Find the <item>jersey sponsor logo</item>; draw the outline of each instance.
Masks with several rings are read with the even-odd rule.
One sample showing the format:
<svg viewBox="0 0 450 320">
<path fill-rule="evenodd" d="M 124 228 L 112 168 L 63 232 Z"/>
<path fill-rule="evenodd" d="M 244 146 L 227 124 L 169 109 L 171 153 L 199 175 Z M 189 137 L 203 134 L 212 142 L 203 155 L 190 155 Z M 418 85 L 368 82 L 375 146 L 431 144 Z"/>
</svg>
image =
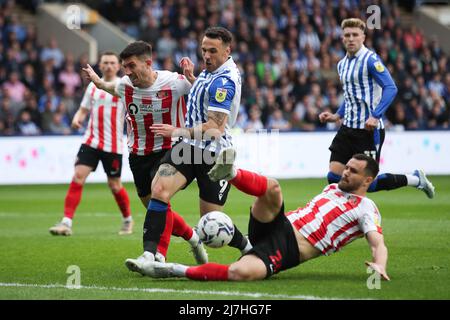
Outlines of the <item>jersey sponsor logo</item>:
<svg viewBox="0 0 450 320">
<path fill-rule="evenodd" d="M 217 88 L 215 95 L 215 99 L 216 101 L 221 103 L 221 102 L 225 101 L 225 99 L 227 94 L 227 90 L 223 88 Z"/>
<path fill-rule="evenodd" d="M 127 108 L 128 109 L 128 113 L 131 115 L 136 115 L 138 113 L 139 109 L 137 105 L 133 103 L 130 103 Z"/>
<path fill-rule="evenodd" d="M 380 73 L 382 73 L 385 69 L 385 68 L 381 62 L 379 61 L 378 61 L 374 63 L 375 69 Z"/>
<path fill-rule="evenodd" d="M 139 106 L 134 103 L 130 103 L 128 106 L 128 110 L 129 114 L 133 116 L 139 113 L 146 114 L 150 113 L 155 114 L 160 114 L 169 112 L 171 110 L 168 108 L 162 108 L 159 106 L 154 106 L 151 104 L 140 104 Z"/>
</svg>

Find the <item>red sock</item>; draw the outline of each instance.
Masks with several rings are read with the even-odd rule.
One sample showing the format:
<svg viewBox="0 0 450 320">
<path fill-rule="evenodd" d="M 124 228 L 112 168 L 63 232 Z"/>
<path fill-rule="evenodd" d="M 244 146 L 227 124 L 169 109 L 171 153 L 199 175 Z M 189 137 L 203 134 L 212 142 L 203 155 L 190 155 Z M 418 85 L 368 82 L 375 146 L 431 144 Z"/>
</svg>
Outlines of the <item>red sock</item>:
<svg viewBox="0 0 450 320">
<path fill-rule="evenodd" d="M 193 234 L 193 230 L 192 229 L 180 215 L 176 212 L 172 210 L 171 209 L 169 205 L 168 211 L 172 211 L 173 215 L 173 227 L 172 234 L 176 236 L 181 237 L 186 241 L 190 240 Z"/>
<path fill-rule="evenodd" d="M 211 281 L 228 281 L 228 273 L 229 265 L 223 265 L 215 263 L 208 263 L 202 265 L 193 267 L 189 267 L 186 271 L 186 277 L 190 279 L 196 280 Z"/>
<path fill-rule="evenodd" d="M 171 238 L 172 231 L 173 227 L 173 213 L 170 208 L 170 204 L 169 204 L 166 216 L 166 224 L 163 232 L 160 237 L 160 240 L 157 246 L 157 251 L 163 255 L 165 258 L 167 255 L 167 253 Z"/>
<path fill-rule="evenodd" d="M 117 193 L 113 194 L 118 205 L 121 211 L 123 218 L 128 218 L 131 214 L 129 197 L 127 193 L 125 188 L 122 187 Z"/>
<path fill-rule="evenodd" d="M 65 198 L 64 209 L 64 216 L 68 218 L 73 219 L 74 214 L 77 207 L 81 199 L 83 185 L 72 181 L 70 185 Z"/>
<path fill-rule="evenodd" d="M 241 191 L 247 194 L 259 197 L 260 196 L 264 195 L 267 189 L 267 179 L 266 177 L 253 172 L 241 169 L 238 169 L 236 177 L 229 182 Z"/>
</svg>

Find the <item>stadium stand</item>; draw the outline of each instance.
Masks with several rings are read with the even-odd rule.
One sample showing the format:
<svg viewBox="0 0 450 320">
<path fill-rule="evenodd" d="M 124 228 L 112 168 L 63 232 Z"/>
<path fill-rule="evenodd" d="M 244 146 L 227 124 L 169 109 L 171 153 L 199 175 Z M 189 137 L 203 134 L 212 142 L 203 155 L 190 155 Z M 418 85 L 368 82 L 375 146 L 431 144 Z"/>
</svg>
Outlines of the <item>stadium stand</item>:
<svg viewBox="0 0 450 320">
<path fill-rule="evenodd" d="M 196 65 L 196 74 L 202 69 L 202 58 L 198 48 L 202 33 L 209 25 L 222 25 L 231 30 L 235 37 L 233 54 L 243 74 L 243 93 L 237 126 L 244 130 L 263 128 L 294 131 L 335 130 L 334 126 L 320 124 L 316 115 L 325 110 L 335 111 L 343 99 L 335 64 L 345 54 L 340 38 L 340 20 L 351 16 L 366 19 L 369 1 L 323 1 L 295 0 L 270 1 L 217 0 L 181 1 L 137 0 L 131 1 L 112 0 L 85 2 L 133 38 L 149 41 L 154 48 L 154 68 L 176 70 L 180 57 L 189 56 Z M 86 82 L 81 76 L 81 68 L 86 62 L 86 58 L 77 59 L 69 53 L 64 53 L 54 39 L 46 43 L 38 43 L 33 17 L 40 1 L 11 1 L 0 1 L 0 135 L 79 134 L 70 130 L 70 121 L 79 104 Z M 450 120 L 450 61 L 437 38 L 426 36 L 423 31 L 410 23 L 413 14 L 393 2 L 370 1 L 382 7 L 381 29 L 367 30 L 366 46 L 378 53 L 394 77 L 400 92 L 386 114 L 388 130 L 422 130 L 448 129 Z"/>
</svg>

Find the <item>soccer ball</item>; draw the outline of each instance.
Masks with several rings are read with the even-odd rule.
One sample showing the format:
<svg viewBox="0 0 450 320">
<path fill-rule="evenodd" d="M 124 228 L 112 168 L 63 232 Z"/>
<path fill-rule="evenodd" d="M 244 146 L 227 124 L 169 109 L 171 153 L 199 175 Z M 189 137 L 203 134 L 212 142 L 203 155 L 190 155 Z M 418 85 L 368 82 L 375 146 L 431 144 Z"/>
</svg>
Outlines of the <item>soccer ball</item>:
<svg viewBox="0 0 450 320">
<path fill-rule="evenodd" d="M 197 228 L 197 232 L 202 242 L 209 247 L 214 248 L 219 248 L 229 244 L 232 239 L 234 235 L 234 225 L 230 217 L 224 213 L 219 211 L 212 211 L 201 217 L 198 223 Z"/>
</svg>

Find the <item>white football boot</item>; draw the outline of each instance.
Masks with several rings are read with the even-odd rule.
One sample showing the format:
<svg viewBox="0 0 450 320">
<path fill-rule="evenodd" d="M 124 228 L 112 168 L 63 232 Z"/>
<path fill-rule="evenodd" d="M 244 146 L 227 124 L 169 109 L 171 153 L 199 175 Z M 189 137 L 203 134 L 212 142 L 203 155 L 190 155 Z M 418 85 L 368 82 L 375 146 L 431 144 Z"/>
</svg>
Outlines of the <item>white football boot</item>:
<svg viewBox="0 0 450 320">
<path fill-rule="evenodd" d="M 199 264 L 203 264 L 208 263 L 208 255 L 205 248 L 196 231 L 196 229 L 194 226 L 193 231 L 193 235 L 189 242 L 191 246 L 191 251 L 198 265 Z"/>
<path fill-rule="evenodd" d="M 413 175 L 417 176 L 419 179 L 419 184 L 417 187 L 417 189 L 421 190 L 426 194 L 428 198 L 432 199 L 434 197 L 435 193 L 435 188 L 431 182 L 427 178 L 423 170 L 418 169 L 414 171 Z"/>
<path fill-rule="evenodd" d="M 208 173 L 209 178 L 213 181 L 226 180 L 228 181 L 233 179 L 237 175 L 237 170 L 234 164 L 236 156 L 236 152 L 234 148 L 226 148 L 222 149 L 216 159 L 215 164 Z"/>
<path fill-rule="evenodd" d="M 122 226 L 119 232 L 117 233 L 120 235 L 128 235 L 133 233 L 134 220 L 125 221 L 127 220 L 123 221 Z"/>
<path fill-rule="evenodd" d="M 144 268 L 145 275 L 154 278 L 159 278 L 180 277 L 185 277 L 185 274 L 188 267 L 180 264 L 174 263 L 163 263 L 155 261 L 151 263 L 146 264 Z"/>
<path fill-rule="evenodd" d="M 72 235 L 72 231 L 71 227 L 67 224 L 63 222 L 59 222 L 61 223 L 58 223 L 54 226 L 49 229 L 49 232 L 53 235 L 71 236 Z"/>
<path fill-rule="evenodd" d="M 144 271 L 144 269 L 148 268 L 147 266 L 156 261 L 160 263 L 165 263 L 165 259 L 163 255 L 158 252 L 157 252 L 155 256 L 153 253 L 146 251 L 143 254 L 136 259 L 126 259 L 125 264 L 126 266 L 130 271 L 139 273 L 143 275 L 146 275 Z"/>
</svg>

